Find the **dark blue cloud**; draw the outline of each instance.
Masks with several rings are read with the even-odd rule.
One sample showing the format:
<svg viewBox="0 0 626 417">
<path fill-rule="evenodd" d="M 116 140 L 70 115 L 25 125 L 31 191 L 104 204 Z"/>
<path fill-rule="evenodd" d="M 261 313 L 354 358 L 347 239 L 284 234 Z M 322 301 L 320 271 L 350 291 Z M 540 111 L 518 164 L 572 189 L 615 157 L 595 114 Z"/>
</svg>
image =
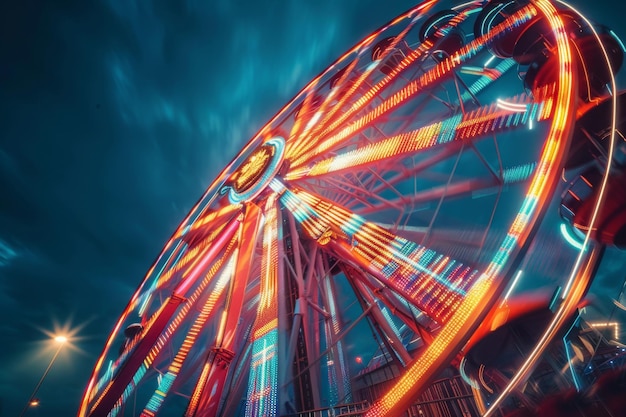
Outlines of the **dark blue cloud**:
<svg viewBox="0 0 626 417">
<path fill-rule="evenodd" d="M 40 342 L 48 337 L 40 329 L 52 330 L 56 322 L 82 326 L 76 345 L 81 349 L 64 351 L 41 391 L 48 399 L 46 415 L 74 415 L 92 367 L 116 319 L 165 241 L 214 177 L 252 135 L 310 79 L 361 38 L 412 5 L 403 1 L 265 1 L 233 0 L 158 2 L 122 0 L 100 1 L 45 1 L 23 0 L 4 7 L 0 17 L 0 309 L 2 340 L 0 374 L 1 415 L 17 415 L 51 356 Z M 606 23 L 619 27 L 617 10 Z"/>
<path fill-rule="evenodd" d="M 69 1 L 43 2 L 25 0 L 5 9 L 0 17 L 0 113 L 2 117 L 0 140 L 0 275 L 0 305 L 3 365 L 0 370 L 1 415 L 17 415 L 47 364 L 46 335 L 41 331 L 65 323 L 83 326 L 75 343 L 82 351 L 64 351 L 40 391 L 48 400 L 45 410 L 48 415 L 72 415 L 76 411 L 83 388 L 110 329 L 158 251 L 211 180 L 259 128 L 310 79 L 358 39 L 407 7 L 400 4 L 373 5 L 350 0 L 339 7 L 333 2 L 271 2 L 227 1 L 145 2 L 123 1 L 97 2 Z"/>
</svg>

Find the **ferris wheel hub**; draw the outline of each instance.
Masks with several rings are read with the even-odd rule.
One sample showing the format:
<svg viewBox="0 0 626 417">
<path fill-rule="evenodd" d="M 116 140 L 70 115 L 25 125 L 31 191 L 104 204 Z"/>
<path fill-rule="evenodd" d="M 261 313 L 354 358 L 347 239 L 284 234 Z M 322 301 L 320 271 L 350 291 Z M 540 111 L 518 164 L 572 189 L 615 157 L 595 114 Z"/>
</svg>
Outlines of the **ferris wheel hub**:
<svg viewBox="0 0 626 417">
<path fill-rule="evenodd" d="M 258 196 L 269 184 L 281 168 L 284 156 L 284 150 L 285 142 L 282 137 L 276 136 L 263 143 L 248 155 L 230 177 L 221 192 L 229 192 L 229 200 L 233 203 L 237 203 L 250 200 Z"/>
</svg>

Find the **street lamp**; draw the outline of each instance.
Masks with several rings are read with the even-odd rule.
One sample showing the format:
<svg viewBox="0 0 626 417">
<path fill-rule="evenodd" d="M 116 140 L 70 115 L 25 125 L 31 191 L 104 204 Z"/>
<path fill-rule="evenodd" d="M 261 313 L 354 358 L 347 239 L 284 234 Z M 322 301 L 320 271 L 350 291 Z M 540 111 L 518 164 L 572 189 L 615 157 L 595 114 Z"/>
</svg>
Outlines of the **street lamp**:
<svg viewBox="0 0 626 417">
<path fill-rule="evenodd" d="M 29 407 L 35 406 L 39 405 L 39 400 L 36 396 L 39 389 L 63 347 L 68 340 L 67 336 L 62 335 L 58 335 L 54 337 L 54 341 L 59 344 L 56 350 L 47 367 L 29 398 L 25 406 L 19 416 L 21 417 L 25 414 Z"/>
</svg>

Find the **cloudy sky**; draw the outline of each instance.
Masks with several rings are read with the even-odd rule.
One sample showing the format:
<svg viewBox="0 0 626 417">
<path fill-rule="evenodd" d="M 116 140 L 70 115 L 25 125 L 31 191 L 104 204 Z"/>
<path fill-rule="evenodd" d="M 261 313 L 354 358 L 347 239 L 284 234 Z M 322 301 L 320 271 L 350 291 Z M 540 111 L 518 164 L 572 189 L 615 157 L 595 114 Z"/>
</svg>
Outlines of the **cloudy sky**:
<svg viewBox="0 0 626 417">
<path fill-rule="evenodd" d="M 211 180 L 253 134 L 312 77 L 365 35 L 411 6 L 411 2 L 396 0 L 182 0 L 178 1 L 92 0 L 14 0 L 5 2 L 0 17 L 0 311 L 0 416 L 17 416 L 54 352 L 46 334 L 61 329 L 76 331 L 72 345 L 62 351 L 39 394 L 47 402 L 42 410 L 32 410 L 32 415 L 69 416 L 75 414 L 81 394 L 110 329 L 161 247 Z M 600 4 L 612 4 L 612 0 L 578 0 L 584 11 L 625 35 L 618 19 L 624 11 L 602 11 Z"/>
</svg>

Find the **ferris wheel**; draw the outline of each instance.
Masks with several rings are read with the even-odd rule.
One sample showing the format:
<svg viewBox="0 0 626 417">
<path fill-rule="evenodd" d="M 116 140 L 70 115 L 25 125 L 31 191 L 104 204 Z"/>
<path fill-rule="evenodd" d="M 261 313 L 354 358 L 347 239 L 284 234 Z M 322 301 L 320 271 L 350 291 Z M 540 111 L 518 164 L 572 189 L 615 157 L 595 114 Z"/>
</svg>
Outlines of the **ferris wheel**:
<svg viewBox="0 0 626 417">
<path fill-rule="evenodd" d="M 338 407 L 359 404 L 360 416 L 399 415 L 446 369 L 459 366 L 471 336 L 487 331 L 508 313 L 508 299 L 531 292 L 551 295 L 552 313 L 533 352 L 501 392 L 503 396 L 524 381 L 542 351 L 570 316 L 588 290 L 604 246 L 626 244 L 624 204 L 602 204 L 610 186 L 620 189 L 621 162 L 614 151 L 616 89 L 613 74 L 621 65 L 623 51 L 620 41 L 608 28 L 592 24 L 567 5 L 543 0 L 503 0 L 459 2 L 430 0 L 416 6 L 365 38 L 309 83 L 244 148 L 220 174 L 170 238 L 118 320 L 95 367 L 79 408 L 79 417 L 178 415 L 191 416 L 229 416 L 328 415 Z M 383 384 L 359 378 L 369 370 L 387 365 L 392 373 Z M 364 404 L 361 392 L 377 383 L 377 400 Z M 557 233 L 561 225 L 578 244 L 576 249 Z"/>
</svg>

